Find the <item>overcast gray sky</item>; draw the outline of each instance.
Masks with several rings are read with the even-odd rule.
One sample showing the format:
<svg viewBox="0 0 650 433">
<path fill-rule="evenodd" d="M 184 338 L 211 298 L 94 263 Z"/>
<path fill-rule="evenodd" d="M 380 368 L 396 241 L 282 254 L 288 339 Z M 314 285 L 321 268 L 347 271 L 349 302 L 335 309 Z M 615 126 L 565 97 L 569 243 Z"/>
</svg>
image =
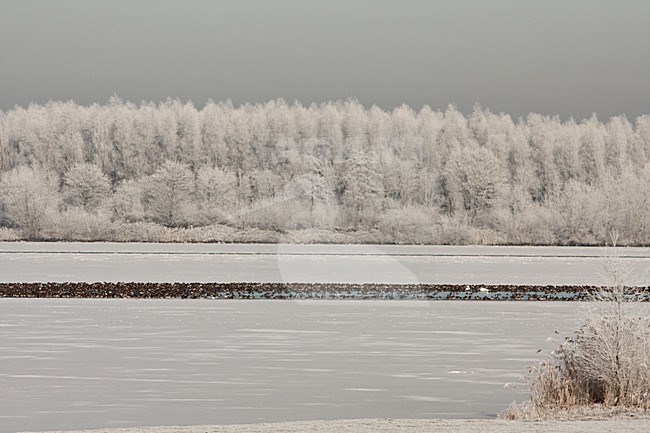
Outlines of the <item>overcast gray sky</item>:
<svg viewBox="0 0 650 433">
<path fill-rule="evenodd" d="M 232 99 L 234 103 L 259 102 L 279 97 L 308 103 L 356 97 L 366 106 L 376 104 L 388 110 L 404 102 L 417 109 L 426 104 L 439 110 L 454 102 L 463 112 L 470 112 L 475 101 L 496 112 L 506 112 L 518 117 L 532 111 L 581 119 L 596 111 L 602 119 L 625 112 L 631 118 L 650 112 L 650 0 L 584 1 L 480 0 L 470 1 L 305 0 L 251 1 L 110 1 L 70 0 L 48 1 L 2 0 L 0 4 L 0 108 L 5 110 L 17 105 L 70 98 L 81 104 L 106 101 L 114 93 L 130 101 L 162 100 L 169 96 L 192 100 L 200 108 L 209 99 L 219 100 Z"/>
</svg>

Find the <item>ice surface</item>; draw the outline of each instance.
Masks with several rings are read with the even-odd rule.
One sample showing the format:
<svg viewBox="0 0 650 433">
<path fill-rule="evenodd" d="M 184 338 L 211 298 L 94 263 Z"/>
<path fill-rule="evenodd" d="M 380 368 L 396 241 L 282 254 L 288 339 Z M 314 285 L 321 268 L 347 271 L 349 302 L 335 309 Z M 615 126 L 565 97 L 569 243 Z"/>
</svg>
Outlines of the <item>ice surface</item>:
<svg viewBox="0 0 650 433">
<path fill-rule="evenodd" d="M 600 285 L 604 283 L 604 257 L 608 252 L 603 248 L 559 247 L 501 247 L 326 245 L 155 244 L 76 243 L 0 243 L 0 282 L 127 281 L 158 282 L 248 282 L 403 283 Z M 629 269 L 632 279 L 629 284 L 648 285 L 650 264 L 650 248 L 621 248 L 622 260 Z"/>
<path fill-rule="evenodd" d="M 505 385 L 527 371 L 527 366 L 544 355 L 536 349 L 553 349 L 545 340 L 557 330 L 562 338 L 576 328 L 579 303 L 411 301 L 275 301 L 0 299 L 0 390 L 0 432 L 136 426 L 241 423 L 268 421 L 359 418 L 490 418 L 514 400 L 526 397 Z"/>
</svg>

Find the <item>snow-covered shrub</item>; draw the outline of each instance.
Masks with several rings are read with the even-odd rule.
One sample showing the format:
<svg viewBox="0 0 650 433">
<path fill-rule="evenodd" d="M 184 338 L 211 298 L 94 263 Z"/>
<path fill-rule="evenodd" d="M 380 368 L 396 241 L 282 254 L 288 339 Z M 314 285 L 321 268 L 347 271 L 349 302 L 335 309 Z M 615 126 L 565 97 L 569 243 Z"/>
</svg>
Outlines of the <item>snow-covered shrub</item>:
<svg viewBox="0 0 650 433">
<path fill-rule="evenodd" d="M 392 209 L 380 216 L 378 226 L 379 230 L 388 235 L 394 243 L 401 244 L 424 244 L 431 243 L 434 229 L 430 213 L 421 208 L 412 206 Z"/>
<path fill-rule="evenodd" d="M 641 308 L 641 301 L 648 298 L 642 289 L 624 286 L 625 273 L 615 258 L 609 257 L 606 267 L 610 281 L 608 285 L 592 294 L 593 300 L 583 312 L 582 324 L 573 336 L 567 338 L 554 350 L 550 353 L 545 361 L 531 368 L 526 384 L 532 398 L 521 405 L 512 404 L 505 416 L 512 419 L 564 418 L 584 414 L 600 414 L 633 411 L 647 411 L 650 407 L 650 318 L 645 310 Z"/>
</svg>

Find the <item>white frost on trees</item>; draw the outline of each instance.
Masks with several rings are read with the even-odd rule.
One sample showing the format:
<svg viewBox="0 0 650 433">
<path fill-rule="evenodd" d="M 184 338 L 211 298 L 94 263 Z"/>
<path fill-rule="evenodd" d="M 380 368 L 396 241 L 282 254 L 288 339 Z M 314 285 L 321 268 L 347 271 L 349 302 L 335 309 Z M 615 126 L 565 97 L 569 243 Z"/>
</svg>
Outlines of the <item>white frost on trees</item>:
<svg viewBox="0 0 650 433">
<path fill-rule="evenodd" d="M 389 112 L 375 106 L 367 108 L 355 100 L 306 105 L 279 100 L 236 106 L 231 102 L 209 102 L 202 108 L 170 98 L 161 103 L 145 102 L 138 105 L 113 97 L 107 104 L 84 107 L 71 102 L 53 102 L 0 112 L 0 177 L 9 178 L 12 170 L 32 167 L 52 181 L 52 191 L 65 197 L 64 207 L 49 206 L 49 213 L 64 215 L 40 225 L 48 237 L 71 212 L 85 212 L 90 220 L 110 209 L 112 224 L 152 222 L 172 227 L 220 224 L 241 228 L 379 230 L 382 237 L 405 239 L 407 230 L 393 230 L 399 215 L 412 212 L 429 214 L 438 226 L 433 242 L 496 240 L 500 242 L 605 243 L 604 234 L 616 228 L 623 244 L 650 243 L 650 204 L 647 199 L 648 165 L 650 158 L 650 116 L 644 115 L 631 122 L 621 115 L 603 122 L 594 117 L 580 122 L 533 114 L 515 121 L 506 113 L 495 114 L 477 105 L 468 117 L 452 105 L 440 112 L 425 106 L 418 112 L 403 104 Z M 0 224 L 19 226 L 10 216 L 11 204 L 4 203 Z M 414 216 L 409 225 L 425 224 L 425 219 Z M 24 229 L 35 237 L 38 230 Z"/>
<path fill-rule="evenodd" d="M 147 213 L 153 220 L 166 226 L 173 227 L 187 224 L 188 218 L 192 213 L 189 208 L 193 203 L 191 195 L 194 189 L 194 175 L 186 164 L 174 161 L 166 161 L 150 178 L 146 188 L 145 201 L 147 205 Z"/>
<path fill-rule="evenodd" d="M 79 206 L 86 211 L 95 210 L 106 197 L 110 190 L 110 182 L 108 178 L 96 165 L 84 163 L 74 165 L 65 173 L 63 181 L 63 193 L 65 202 L 70 206 Z"/>
<path fill-rule="evenodd" d="M 345 173 L 342 186 L 342 201 L 347 206 L 350 211 L 350 216 L 354 227 L 367 226 L 372 225 L 375 221 L 381 208 L 384 195 L 384 191 L 380 176 L 376 170 L 371 158 L 360 150 L 353 149 L 350 153 L 349 157 L 346 162 Z"/>
<path fill-rule="evenodd" d="M 21 229 L 27 239 L 36 239 L 42 236 L 42 231 L 46 228 L 59 202 L 59 196 L 58 189 L 54 181 L 43 170 L 22 166 L 4 174 L 0 182 L 0 195 L 7 219 L 13 224 Z"/>
<path fill-rule="evenodd" d="M 477 148 L 468 148 L 452 153 L 445 168 L 443 178 L 443 186 L 446 196 L 448 209 L 452 214 L 460 212 L 467 212 L 471 219 L 481 212 L 485 212 L 495 207 L 503 196 L 506 183 L 505 172 L 497 158 L 487 149 L 481 147 Z"/>
<path fill-rule="evenodd" d="M 195 192 L 200 216 L 202 220 L 208 223 L 222 222 L 228 219 L 225 217 L 230 214 L 236 202 L 236 177 L 232 172 L 226 171 L 218 167 L 208 166 L 203 166 L 197 171 L 196 186 Z"/>
</svg>

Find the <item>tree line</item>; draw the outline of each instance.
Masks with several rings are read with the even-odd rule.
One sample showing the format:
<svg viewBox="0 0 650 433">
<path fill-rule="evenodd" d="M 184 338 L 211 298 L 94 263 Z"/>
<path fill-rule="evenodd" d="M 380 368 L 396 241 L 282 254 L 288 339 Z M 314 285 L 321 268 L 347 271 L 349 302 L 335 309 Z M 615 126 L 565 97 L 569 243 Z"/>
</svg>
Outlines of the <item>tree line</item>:
<svg viewBox="0 0 650 433">
<path fill-rule="evenodd" d="M 477 105 L 467 117 L 453 106 L 438 112 L 426 106 L 417 112 L 404 104 L 388 112 L 376 106 L 367 109 L 354 99 L 306 106 L 281 100 L 235 106 L 230 102 L 208 102 L 200 111 L 192 103 L 173 100 L 135 104 L 113 97 L 104 105 L 81 106 L 73 102 L 54 102 L 0 111 L 0 236 L 7 239 L 260 241 L 440 243 L 445 244 L 605 244 L 609 233 L 617 232 L 620 245 L 650 245 L 650 116 L 644 115 L 631 122 L 623 115 L 602 122 L 595 116 L 580 122 L 536 114 L 515 120 L 505 113 L 496 114 Z"/>
</svg>

